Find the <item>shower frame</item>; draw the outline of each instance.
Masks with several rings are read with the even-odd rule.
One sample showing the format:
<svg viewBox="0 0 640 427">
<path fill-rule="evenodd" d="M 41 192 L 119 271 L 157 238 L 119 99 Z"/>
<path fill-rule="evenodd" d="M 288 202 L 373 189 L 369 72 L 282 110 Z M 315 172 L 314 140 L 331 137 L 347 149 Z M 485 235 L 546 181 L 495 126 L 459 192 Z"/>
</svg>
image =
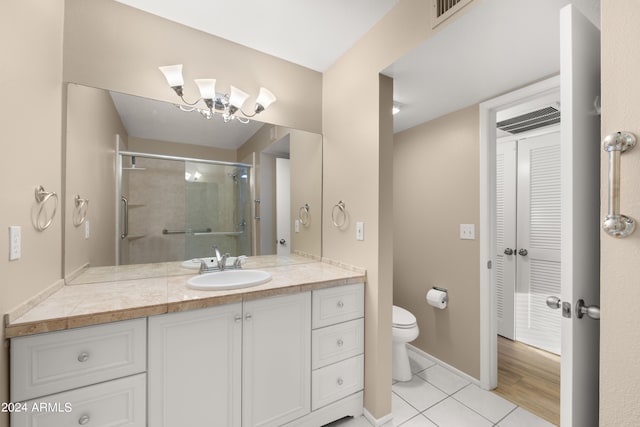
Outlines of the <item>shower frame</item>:
<svg viewBox="0 0 640 427">
<path fill-rule="evenodd" d="M 195 158 L 165 155 L 124 150 L 120 150 L 120 137 L 118 136 L 116 155 L 116 192 L 115 201 L 116 219 L 120 217 L 121 209 L 123 156 L 185 162 L 194 162 L 213 165 L 236 167 L 243 167 L 248 169 L 250 178 L 250 199 L 255 201 L 255 165 L 235 162 L 229 162 Z M 116 220 L 115 246 L 116 256 L 115 260 L 117 265 L 121 265 L 120 258 L 121 254 L 120 246 L 121 236 L 123 231 L 121 221 Z M 252 220 L 252 230 L 250 242 L 252 251 L 255 251 L 256 244 L 255 221 L 255 206 L 251 204 L 251 209 L 250 215 Z"/>
</svg>

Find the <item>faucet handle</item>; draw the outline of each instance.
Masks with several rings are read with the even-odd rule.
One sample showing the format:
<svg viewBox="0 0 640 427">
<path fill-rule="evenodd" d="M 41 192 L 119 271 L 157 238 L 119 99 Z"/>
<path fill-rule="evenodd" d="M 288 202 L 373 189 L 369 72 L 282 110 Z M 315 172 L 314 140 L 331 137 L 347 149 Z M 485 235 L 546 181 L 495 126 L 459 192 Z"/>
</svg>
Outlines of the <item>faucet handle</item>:
<svg viewBox="0 0 640 427">
<path fill-rule="evenodd" d="M 200 259 L 200 263 L 199 274 L 201 274 L 205 272 L 209 269 L 207 264 L 205 260 L 204 259 Z"/>
<path fill-rule="evenodd" d="M 242 261 L 246 260 L 248 258 L 246 255 L 242 255 L 237 257 L 234 263 L 234 268 L 237 269 L 241 269 L 242 267 Z"/>
</svg>

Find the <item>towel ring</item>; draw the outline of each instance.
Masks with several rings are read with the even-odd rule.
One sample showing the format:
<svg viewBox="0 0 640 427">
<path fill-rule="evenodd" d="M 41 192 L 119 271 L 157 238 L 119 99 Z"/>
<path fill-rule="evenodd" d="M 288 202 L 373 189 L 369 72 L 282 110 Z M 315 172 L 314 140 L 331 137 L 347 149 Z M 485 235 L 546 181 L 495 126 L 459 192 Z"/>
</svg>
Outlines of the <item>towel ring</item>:
<svg viewBox="0 0 640 427">
<path fill-rule="evenodd" d="M 336 204 L 335 204 L 332 210 L 332 222 L 335 227 L 340 228 L 344 226 L 346 222 L 345 203 L 341 200 Z M 339 217 L 342 216 L 342 221 L 338 222 Z"/>
<path fill-rule="evenodd" d="M 35 197 L 36 201 L 39 205 L 39 208 L 35 217 L 34 226 L 39 231 L 43 231 L 47 229 L 52 223 L 57 211 L 58 203 L 58 195 L 54 192 L 47 192 L 41 185 L 35 188 Z M 45 215 L 44 221 L 41 220 L 42 214 L 45 213 L 46 214 L 45 206 L 50 199 L 54 199 L 55 202 L 53 212 L 48 220 Z"/>
<path fill-rule="evenodd" d="M 303 226 L 308 226 L 310 222 L 309 212 L 310 208 L 308 204 L 304 203 L 306 204 L 299 209 L 298 218 L 300 222 Z"/>
<path fill-rule="evenodd" d="M 77 227 L 83 224 L 86 220 L 87 215 L 88 211 L 88 207 L 89 199 L 81 199 L 80 195 L 76 195 L 74 199 L 75 203 L 75 208 L 73 216 L 73 224 Z"/>
</svg>

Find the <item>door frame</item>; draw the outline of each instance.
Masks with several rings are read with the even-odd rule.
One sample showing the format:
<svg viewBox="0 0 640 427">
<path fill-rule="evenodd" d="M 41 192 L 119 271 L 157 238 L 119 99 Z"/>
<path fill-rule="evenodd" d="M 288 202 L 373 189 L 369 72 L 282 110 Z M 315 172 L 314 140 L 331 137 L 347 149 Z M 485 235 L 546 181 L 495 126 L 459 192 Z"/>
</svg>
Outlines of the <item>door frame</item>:
<svg viewBox="0 0 640 427">
<path fill-rule="evenodd" d="M 479 235 L 487 238 L 480 238 L 480 263 L 479 267 L 480 279 L 480 384 L 483 389 L 490 390 L 497 386 L 498 371 L 497 366 L 497 335 L 496 290 L 493 284 L 495 280 L 495 271 L 492 267 L 495 250 L 495 241 L 496 229 L 495 225 L 496 179 L 496 112 L 559 90 L 560 84 L 560 76 L 558 75 L 484 102 L 479 105 L 480 143 L 480 210 Z"/>
</svg>

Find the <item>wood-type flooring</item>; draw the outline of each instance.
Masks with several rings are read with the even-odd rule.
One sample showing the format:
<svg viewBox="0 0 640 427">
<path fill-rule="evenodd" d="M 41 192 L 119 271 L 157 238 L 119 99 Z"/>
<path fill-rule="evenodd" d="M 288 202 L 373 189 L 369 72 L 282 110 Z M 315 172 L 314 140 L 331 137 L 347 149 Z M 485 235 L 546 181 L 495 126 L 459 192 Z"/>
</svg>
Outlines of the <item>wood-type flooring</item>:
<svg viewBox="0 0 640 427">
<path fill-rule="evenodd" d="M 492 391 L 502 397 L 518 405 L 540 417 L 556 425 L 560 425 L 560 356 L 498 336 L 498 387 Z"/>
</svg>

